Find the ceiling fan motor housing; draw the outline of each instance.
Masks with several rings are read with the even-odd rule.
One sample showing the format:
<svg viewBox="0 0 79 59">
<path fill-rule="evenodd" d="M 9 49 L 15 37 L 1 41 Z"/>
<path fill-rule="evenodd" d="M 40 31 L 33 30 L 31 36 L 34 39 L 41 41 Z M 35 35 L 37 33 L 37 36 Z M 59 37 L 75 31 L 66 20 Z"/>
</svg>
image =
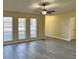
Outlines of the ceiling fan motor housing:
<svg viewBox="0 0 79 59">
<path fill-rule="evenodd" d="M 41 10 L 44 11 L 48 11 L 45 9 Z"/>
<path fill-rule="evenodd" d="M 43 15 L 47 14 L 47 10 L 45 9 L 43 9 L 42 12 Z"/>
</svg>

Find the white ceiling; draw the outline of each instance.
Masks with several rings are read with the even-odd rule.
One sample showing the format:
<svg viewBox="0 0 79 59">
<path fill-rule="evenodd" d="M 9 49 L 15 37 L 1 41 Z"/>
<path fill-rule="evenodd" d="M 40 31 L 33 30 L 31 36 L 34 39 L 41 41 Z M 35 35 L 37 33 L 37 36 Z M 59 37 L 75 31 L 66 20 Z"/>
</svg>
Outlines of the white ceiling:
<svg viewBox="0 0 79 59">
<path fill-rule="evenodd" d="M 76 0 L 3 0 L 3 10 L 6 11 L 14 11 L 21 12 L 32 13 L 39 14 L 40 13 L 42 8 L 39 4 L 42 2 L 51 2 L 49 3 L 51 4 L 46 7 L 48 11 L 49 10 L 54 10 L 56 11 L 52 14 L 55 14 L 68 11 L 74 10 L 76 7 Z"/>
</svg>

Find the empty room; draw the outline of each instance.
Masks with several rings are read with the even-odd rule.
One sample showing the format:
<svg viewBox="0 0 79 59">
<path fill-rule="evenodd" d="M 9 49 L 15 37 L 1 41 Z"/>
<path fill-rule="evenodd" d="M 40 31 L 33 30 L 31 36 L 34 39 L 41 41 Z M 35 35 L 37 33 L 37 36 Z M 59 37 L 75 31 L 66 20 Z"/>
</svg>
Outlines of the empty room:
<svg viewBox="0 0 79 59">
<path fill-rule="evenodd" d="M 3 59 L 76 59 L 76 0 L 3 0 Z"/>
</svg>

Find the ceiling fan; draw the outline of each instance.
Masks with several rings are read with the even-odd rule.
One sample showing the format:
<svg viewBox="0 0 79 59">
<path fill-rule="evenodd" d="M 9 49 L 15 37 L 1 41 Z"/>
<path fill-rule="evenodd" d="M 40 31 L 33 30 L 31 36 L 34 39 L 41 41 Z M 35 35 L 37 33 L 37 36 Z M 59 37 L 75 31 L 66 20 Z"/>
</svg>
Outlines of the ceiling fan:
<svg viewBox="0 0 79 59">
<path fill-rule="evenodd" d="M 46 10 L 46 6 L 47 6 L 51 3 L 47 2 L 43 2 L 39 5 L 44 7 L 43 8 L 41 11 L 42 14 L 44 15 L 48 14 L 52 14 L 52 12 L 56 12 L 54 10 L 50 11 Z"/>
</svg>

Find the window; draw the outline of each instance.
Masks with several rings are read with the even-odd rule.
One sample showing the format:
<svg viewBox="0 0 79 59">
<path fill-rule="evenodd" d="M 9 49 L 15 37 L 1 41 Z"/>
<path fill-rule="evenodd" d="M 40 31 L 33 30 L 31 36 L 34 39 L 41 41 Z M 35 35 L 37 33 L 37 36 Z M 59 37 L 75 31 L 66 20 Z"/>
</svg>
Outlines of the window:
<svg viewBox="0 0 79 59">
<path fill-rule="evenodd" d="M 26 18 L 18 18 L 18 25 L 19 37 L 18 35 L 19 39 L 26 39 Z"/>
<path fill-rule="evenodd" d="M 12 27 L 12 22 L 13 18 L 11 17 L 3 17 L 3 35 L 4 33 L 3 37 L 3 41 L 11 41 L 13 36 L 12 35 L 12 30 L 13 32 Z"/>
<path fill-rule="evenodd" d="M 33 18 L 31 18 L 30 21 L 30 32 L 31 38 L 36 38 L 37 36 L 37 20 Z"/>
</svg>

